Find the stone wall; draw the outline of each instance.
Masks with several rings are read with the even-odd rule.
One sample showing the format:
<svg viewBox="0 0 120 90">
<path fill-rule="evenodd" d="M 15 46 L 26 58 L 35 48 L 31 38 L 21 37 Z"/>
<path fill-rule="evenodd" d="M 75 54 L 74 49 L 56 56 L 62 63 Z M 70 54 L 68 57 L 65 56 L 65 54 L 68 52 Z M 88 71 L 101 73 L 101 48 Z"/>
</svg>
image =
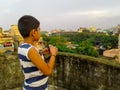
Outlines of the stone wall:
<svg viewBox="0 0 120 90">
<path fill-rule="evenodd" d="M 53 72 L 52 77 L 52 81 L 51 79 L 52 84 L 62 87 L 67 88 L 67 90 L 120 90 L 120 63 L 116 61 L 110 60 L 106 60 L 98 58 L 89 57 L 87 56 L 68 54 L 64 53 L 66 54 L 61 53 L 63 54 L 59 54 L 57 58 L 54 74 Z M 54 82 L 52 82 L 53 79 Z"/>
<path fill-rule="evenodd" d="M 95 58 L 86 56 L 70 54 L 66 53 L 59 53 L 59 54 L 56 59 L 56 63 L 54 71 L 49 80 L 49 83 L 53 85 L 65 88 L 68 90 L 120 90 L 120 70 L 120 66 L 119 62 L 114 61 L 110 60 L 104 60 L 99 58 Z M 23 76 L 18 59 L 16 55 L 11 55 L 3 54 L 5 55 L 0 54 L 0 90 L 22 90 Z"/>
<path fill-rule="evenodd" d="M 21 86 L 22 87 L 23 80 L 23 76 L 20 65 L 18 60 L 17 55 L 2 54 L 0 54 L 0 90 L 22 90 Z M 21 88 L 18 88 L 19 87 Z"/>
</svg>

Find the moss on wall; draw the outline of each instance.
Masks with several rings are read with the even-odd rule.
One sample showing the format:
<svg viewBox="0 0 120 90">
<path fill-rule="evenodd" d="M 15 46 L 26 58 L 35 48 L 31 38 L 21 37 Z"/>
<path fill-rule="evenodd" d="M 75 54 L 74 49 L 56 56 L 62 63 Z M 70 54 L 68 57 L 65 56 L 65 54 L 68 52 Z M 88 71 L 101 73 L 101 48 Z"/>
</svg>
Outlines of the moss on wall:
<svg viewBox="0 0 120 90">
<path fill-rule="evenodd" d="M 0 90 L 4 90 L 11 89 L 18 87 L 22 87 L 23 78 L 23 74 L 22 74 L 20 65 L 18 60 L 17 55 L 2 54 L 0 54 Z"/>
<path fill-rule="evenodd" d="M 57 57 L 55 69 L 54 74 L 51 76 L 54 76 L 53 80 L 56 80 L 53 83 L 57 86 L 63 87 L 68 89 L 69 90 L 120 90 L 120 71 L 120 63 L 116 61 L 112 60 L 109 60 L 97 58 L 81 55 L 72 54 L 68 53 L 59 53 L 59 55 Z"/>
</svg>

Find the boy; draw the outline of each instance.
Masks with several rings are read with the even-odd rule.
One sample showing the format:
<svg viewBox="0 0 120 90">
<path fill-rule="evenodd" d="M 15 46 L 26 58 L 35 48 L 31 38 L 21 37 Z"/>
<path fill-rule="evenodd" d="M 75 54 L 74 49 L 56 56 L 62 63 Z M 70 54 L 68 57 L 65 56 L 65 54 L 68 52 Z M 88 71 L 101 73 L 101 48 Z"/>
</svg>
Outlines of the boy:
<svg viewBox="0 0 120 90">
<path fill-rule="evenodd" d="M 54 65 L 55 61 L 55 57 L 56 57 L 58 51 L 56 47 L 52 46 L 49 46 L 50 52 L 48 52 L 47 48 L 43 53 L 51 54 L 51 55 L 50 59 L 48 63 L 45 62 L 37 49 L 34 45 L 34 42 L 39 40 L 40 36 L 40 22 L 34 17 L 29 15 L 25 15 L 21 17 L 18 21 L 18 27 L 19 31 L 22 36 L 24 40 L 24 43 L 19 46 L 18 49 L 18 54 L 19 58 L 22 68 L 25 80 L 24 78 L 24 85 L 23 90 L 46 90 L 48 89 L 47 86 L 48 77 L 52 72 Z"/>
</svg>

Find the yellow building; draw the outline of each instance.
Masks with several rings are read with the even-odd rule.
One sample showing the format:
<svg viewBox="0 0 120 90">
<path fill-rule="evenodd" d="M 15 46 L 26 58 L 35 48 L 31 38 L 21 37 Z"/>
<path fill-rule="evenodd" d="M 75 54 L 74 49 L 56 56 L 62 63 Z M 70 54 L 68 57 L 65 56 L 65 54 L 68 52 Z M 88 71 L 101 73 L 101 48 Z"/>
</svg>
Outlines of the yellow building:
<svg viewBox="0 0 120 90">
<path fill-rule="evenodd" d="M 18 26 L 16 25 L 11 25 L 10 30 L 9 31 L 11 36 L 17 35 L 21 35 L 20 34 L 18 30 Z"/>
<path fill-rule="evenodd" d="M 20 45 L 23 41 L 23 39 L 18 30 L 18 26 L 16 25 L 11 25 L 10 29 L 9 29 L 5 35 L 4 30 L 1 34 L 0 32 L 0 52 L 13 51 L 17 51 L 18 45 Z"/>
<path fill-rule="evenodd" d="M 20 33 L 19 34 L 18 26 L 16 25 L 11 25 L 10 29 L 7 31 L 9 33 L 4 34 L 4 31 L 3 34 L 1 30 L 0 37 L 0 54 L 1 52 L 12 51 L 17 51 L 18 47 L 22 42 L 23 44 L 23 39 Z M 45 44 L 42 37 L 41 37 L 38 42 L 35 42 L 36 47 L 41 50 L 42 49 L 45 47 Z"/>
<path fill-rule="evenodd" d="M 3 37 L 3 30 L 0 26 L 0 38 Z"/>
<path fill-rule="evenodd" d="M 82 30 L 86 29 L 84 27 L 80 27 L 78 30 L 79 33 L 80 31 L 80 33 L 84 31 Z"/>
<path fill-rule="evenodd" d="M 10 36 L 12 36 L 15 41 L 23 42 L 23 39 L 20 33 L 19 34 L 18 26 L 16 25 L 11 25 L 9 32 Z"/>
<path fill-rule="evenodd" d="M 93 26 L 89 28 L 89 31 L 92 32 L 96 32 L 96 28 L 97 27 Z"/>
</svg>

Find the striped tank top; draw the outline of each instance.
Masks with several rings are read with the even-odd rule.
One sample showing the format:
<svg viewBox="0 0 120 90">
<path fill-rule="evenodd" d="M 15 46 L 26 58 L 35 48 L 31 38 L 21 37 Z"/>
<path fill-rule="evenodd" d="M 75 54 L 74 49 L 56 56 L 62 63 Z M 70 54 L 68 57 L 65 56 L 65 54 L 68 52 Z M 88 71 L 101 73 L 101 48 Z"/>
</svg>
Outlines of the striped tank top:
<svg viewBox="0 0 120 90">
<path fill-rule="evenodd" d="M 33 47 L 37 49 L 37 48 L 29 44 L 25 43 L 21 45 L 18 47 L 18 55 L 19 59 L 22 69 L 24 76 L 24 83 L 23 90 L 48 90 L 47 86 L 48 84 L 48 77 L 43 74 L 31 61 L 28 56 L 28 51 L 29 51 L 31 47 Z"/>
</svg>

